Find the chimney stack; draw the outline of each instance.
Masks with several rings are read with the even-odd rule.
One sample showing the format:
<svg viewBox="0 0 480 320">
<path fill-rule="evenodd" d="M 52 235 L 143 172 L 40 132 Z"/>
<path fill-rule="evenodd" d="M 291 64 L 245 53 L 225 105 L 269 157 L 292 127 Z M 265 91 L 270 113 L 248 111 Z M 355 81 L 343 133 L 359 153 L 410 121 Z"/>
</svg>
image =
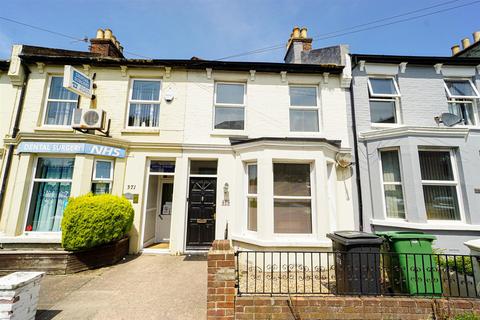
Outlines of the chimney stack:
<svg viewBox="0 0 480 320">
<path fill-rule="evenodd" d="M 284 60 L 287 63 L 302 63 L 301 54 L 305 51 L 310 51 L 312 48 L 312 43 L 313 39 L 308 37 L 307 32 L 307 28 L 302 26 L 301 30 L 297 25 L 293 29 L 289 39 L 287 43 L 287 51 Z"/>
<path fill-rule="evenodd" d="M 111 29 L 107 29 L 103 30 L 102 29 L 98 29 L 96 34 L 96 38 L 90 40 L 91 44 L 89 48 L 90 52 L 99 54 L 103 57 L 124 58 L 123 53 L 123 48 L 120 43 L 113 34 Z"/>
</svg>

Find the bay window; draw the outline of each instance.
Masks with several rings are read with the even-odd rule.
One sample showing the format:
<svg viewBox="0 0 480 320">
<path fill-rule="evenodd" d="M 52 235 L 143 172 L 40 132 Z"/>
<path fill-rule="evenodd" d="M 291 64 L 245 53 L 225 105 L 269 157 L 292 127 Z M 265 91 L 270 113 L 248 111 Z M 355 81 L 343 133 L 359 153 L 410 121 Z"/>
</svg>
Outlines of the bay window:
<svg viewBox="0 0 480 320">
<path fill-rule="evenodd" d="M 247 229 L 251 231 L 257 231 L 257 211 L 258 205 L 257 207 L 258 194 L 257 196 L 258 190 L 258 181 L 257 164 L 247 164 L 247 180 L 248 178 L 247 187 Z"/>
<path fill-rule="evenodd" d="M 25 231 L 53 232 L 60 231 L 63 213 L 69 198 L 70 194 L 74 164 L 74 158 L 48 158 L 40 157 L 37 160 L 33 182 L 29 207 Z"/>
<path fill-rule="evenodd" d="M 46 101 L 46 107 L 43 124 L 51 126 L 70 126 L 72 122 L 73 111 L 77 108 L 78 100 L 78 95 L 68 90 L 63 87 L 63 76 L 52 76 L 49 81 L 48 94 Z"/>
<path fill-rule="evenodd" d="M 273 163 L 274 197 L 274 233 L 304 234 L 308 234 L 312 233 L 312 212 L 311 173 L 310 164 L 288 163 Z"/>
<path fill-rule="evenodd" d="M 103 194 L 110 193 L 112 185 L 113 175 L 113 160 L 100 160 L 96 159 L 94 163 L 94 166 L 92 180 L 92 186 L 91 190 L 93 194 Z"/>
<path fill-rule="evenodd" d="M 214 108 L 214 129 L 239 130 L 245 130 L 245 84 L 239 83 L 216 83 L 215 87 Z"/>
<path fill-rule="evenodd" d="M 319 132 L 319 114 L 318 110 L 317 87 L 311 86 L 289 86 L 290 104 L 290 131 L 297 132 Z"/>
<path fill-rule="evenodd" d="M 392 124 L 399 123 L 399 112 L 398 108 L 400 95 L 398 87 L 394 77 L 390 77 L 388 78 L 372 77 L 368 79 L 368 83 L 370 107 L 370 113 L 371 123 L 382 124 Z"/>
<path fill-rule="evenodd" d="M 389 218 L 398 218 L 405 219 L 405 211 L 402 181 L 398 149 L 391 149 L 389 150 L 384 150 L 380 151 L 382 172 L 383 189 L 385 205 L 386 215 Z"/>
<path fill-rule="evenodd" d="M 448 101 L 448 112 L 457 115 L 461 120 L 461 124 L 466 125 L 476 125 L 478 122 L 477 100 L 480 96 L 477 90 L 471 81 L 472 80 L 444 80 L 444 83 Z"/>
<path fill-rule="evenodd" d="M 419 156 L 424 199 L 427 217 L 430 220 L 461 220 L 458 198 L 458 182 L 453 162 L 454 155 L 452 150 L 419 150 Z"/>
<path fill-rule="evenodd" d="M 161 80 L 134 79 L 131 87 L 129 101 L 128 124 L 127 122 L 128 127 L 159 127 L 160 105 L 160 94 Z"/>
</svg>

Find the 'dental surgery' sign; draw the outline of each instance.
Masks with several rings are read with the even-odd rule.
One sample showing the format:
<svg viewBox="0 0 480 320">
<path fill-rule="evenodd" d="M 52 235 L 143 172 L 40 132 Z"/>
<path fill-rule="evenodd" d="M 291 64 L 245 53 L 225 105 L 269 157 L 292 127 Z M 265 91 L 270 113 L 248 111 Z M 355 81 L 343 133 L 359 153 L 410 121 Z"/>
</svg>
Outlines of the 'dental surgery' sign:
<svg viewBox="0 0 480 320">
<path fill-rule="evenodd" d="M 83 96 L 90 98 L 92 97 L 93 85 L 93 80 L 89 77 L 76 69 L 70 65 L 65 65 L 64 70 L 64 75 L 63 86 L 67 89 L 76 93 Z"/>
<path fill-rule="evenodd" d="M 85 143 L 67 143 L 45 142 L 21 142 L 18 147 L 18 153 L 45 153 L 68 154 L 88 154 L 100 156 L 107 156 L 119 158 L 124 158 L 126 155 L 125 149 L 93 144 Z"/>
</svg>

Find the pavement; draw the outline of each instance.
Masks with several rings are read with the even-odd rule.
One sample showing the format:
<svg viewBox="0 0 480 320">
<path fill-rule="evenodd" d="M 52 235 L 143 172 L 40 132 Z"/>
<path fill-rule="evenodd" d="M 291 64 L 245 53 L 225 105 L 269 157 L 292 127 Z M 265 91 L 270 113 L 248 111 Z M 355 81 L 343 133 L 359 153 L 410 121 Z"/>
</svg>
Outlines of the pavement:
<svg viewBox="0 0 480 320">
<path fill-rule="evenodd" d="M 42 281 L 36 320 L 91 319 L 107 319 L 111 320 L 132 319 L 159 319 L 163 320 L 178 319 L 206 319 L 207 271 L 206 256 L 200 255 L 183 256 L 155 255 L 144 254 L 135 256 L 129 256 L 122 262 L 114 266 L 68 275 L 48 275 Z"/>
</svg>

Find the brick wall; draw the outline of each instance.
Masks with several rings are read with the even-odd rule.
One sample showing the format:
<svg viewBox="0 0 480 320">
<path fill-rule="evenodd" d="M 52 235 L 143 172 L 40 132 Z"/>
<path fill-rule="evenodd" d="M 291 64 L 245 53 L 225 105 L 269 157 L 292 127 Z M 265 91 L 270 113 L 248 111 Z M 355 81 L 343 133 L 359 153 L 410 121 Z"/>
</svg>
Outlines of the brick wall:
<svg viewBox="0 0 480 320">
<path fill-rule="evenodd" d="M 411 320 L 430 319 L 443 320 L 452 319 L 456 315 L 472 312 L 480 315 L 480 299 L 438 299 L 395 297 L 369 297 L 333 296 L 279 296 L 271 297 L 246 295 L 238 297 L 235 286 L 235 256 L 229 240 L 216 240 L 213 245 L 208 257 L 207 320 L 232 320 L 236 319 L 253 320 L 302 320 L 325 319 L 392 319 Z"/>
</svg>

